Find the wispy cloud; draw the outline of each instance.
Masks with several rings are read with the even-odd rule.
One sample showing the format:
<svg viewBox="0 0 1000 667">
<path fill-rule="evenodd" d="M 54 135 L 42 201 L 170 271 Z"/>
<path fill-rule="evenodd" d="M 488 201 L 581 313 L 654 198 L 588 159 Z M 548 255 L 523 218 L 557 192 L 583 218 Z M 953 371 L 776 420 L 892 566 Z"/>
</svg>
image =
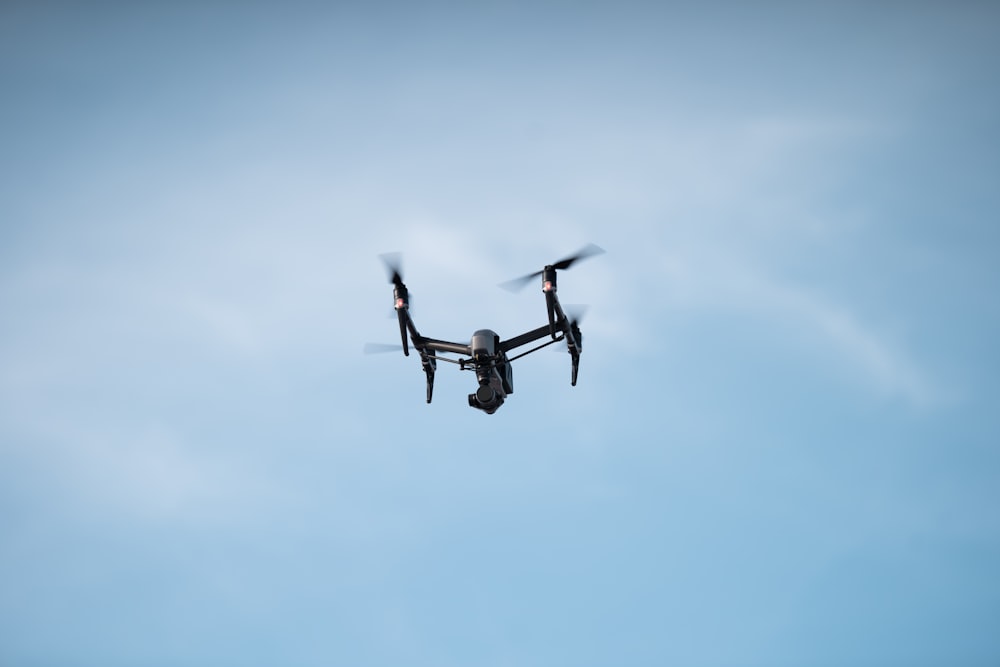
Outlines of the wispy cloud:
<svg viewBox="0 0 1000 667">
<path fill-rule="evenodd" d="M 761 258 L 736 255 L 719 247 L 709 250 L 692 248 L 675 250 L 666 264 L 664 274 L 669 286 L 669 303 L 682 307 L 690 313 L 705 309 L 710 312 L 731 312 L 766 319 L 778 340 L 784 339 L 817 351 L 816 372 L 841 374 L 846 369 L 857 378 L 858 384 L 874 394 L 889 398 L 898 398 L 916 407 L 929 407 L 946 400 L 950 392 L 932 379 L 930 372 L 916 361 L 903 342 L 899 342 L 875 323 L 867 321 L 847 303 L 838 302 L 817 289 L 798 284 L 791 279 L 778 279 L 753 263 Z"/>
</svg>

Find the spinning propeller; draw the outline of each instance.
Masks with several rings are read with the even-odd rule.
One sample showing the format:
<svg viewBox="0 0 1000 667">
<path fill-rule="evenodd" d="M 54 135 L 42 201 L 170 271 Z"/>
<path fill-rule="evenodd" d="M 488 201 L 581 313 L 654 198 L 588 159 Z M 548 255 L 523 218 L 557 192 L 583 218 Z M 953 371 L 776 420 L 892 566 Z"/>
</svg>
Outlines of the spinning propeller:
<svg viewBox="0 0 1000 667">
<path fill-rule="evenodd" d="M 385 266 L 389 277 L 389 282 L 393 284 L 398 288 L 405 287 L 402 280 L 401 270 L 402 257 L 401 253 L 396 252 L 394 253 L 387 253 L 379 255 Z"/>
<path fill-rule="evenodd" d="M 376 354 L 392 352 L 398 352 L 403 349 L 401 345 L 395 344 L 389 344 L 369 342 L 364 344 L 363 351 L 366 354 Z"/>
<path fill-rule="evenodd" d="M 574 263 L 592 256 L 598 255 L 606 252 L 601 248 L 593 244 L 589 244 L 575 254 L 565 258 L 545 267 L 543 270 L 537 271 L 515 279 L 502 283 L 499 286 L 507 291 L 514 292 L 522 290 L 532 279 L 541 276 L 550 270 L 562 270 L 570 268 Z"/>
<path fill-rule="evenodd" d="M 558 329 L 564 328 L 564 332 L 568 337 L 567 344 L 574 359 L 578 358 L 579 351 L 574 344 L 573 338 L 575 321 L 571 322 L 567 321 L 556 297 L 557 287 L 557 271 L 567 269 L 580 260 L 603 253 L 603 249 L 593 244 L 589 244 L 573 255 L 546 266 L 541 270 L 501 284 L 499 286 L 509 291 L 517 291 L 521 289 L 531 280 L 539 276 L 542 276 L 542 290 L 545 296 L 547 313 L 549 322 L 549 331 L 552 338 L 556 339 Z M 575 331 L 580 330 L 575 326 Z"/>
</svg>

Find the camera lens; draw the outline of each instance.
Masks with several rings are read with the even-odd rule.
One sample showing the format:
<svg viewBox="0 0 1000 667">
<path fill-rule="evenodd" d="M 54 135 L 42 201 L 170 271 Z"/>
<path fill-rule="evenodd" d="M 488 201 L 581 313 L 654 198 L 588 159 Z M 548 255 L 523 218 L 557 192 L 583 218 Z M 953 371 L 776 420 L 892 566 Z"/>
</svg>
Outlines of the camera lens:
<svg viewBox="0 0 1000 667">
<path fill-rule="evenodd" d="M 492 388 L 487 385 L 481 385 L 476 392 L 476 399 L 482 404 L 488 404 L 494 400 L 495 394 Z"/>
</svg>

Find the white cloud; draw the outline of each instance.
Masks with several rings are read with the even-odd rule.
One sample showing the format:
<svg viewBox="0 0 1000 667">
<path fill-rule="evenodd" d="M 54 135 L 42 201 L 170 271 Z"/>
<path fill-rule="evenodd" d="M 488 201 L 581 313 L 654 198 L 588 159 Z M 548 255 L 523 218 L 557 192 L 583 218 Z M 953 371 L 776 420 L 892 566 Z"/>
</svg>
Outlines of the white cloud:
<svg viewBox="0 0 1000 667">
<path fill-rule="evenodd" d="M 679 306 L 744 313 L 768 319 L 777 339 L 796 340 L 812 349 L 826 351 L 815 359 L 817 369 L 839 373 L 846 367 L 870 392 L 887 397 L 897 397 L 917 407 L 926 407 L 944 400 L 947 392 L 935 384 L 907 352 L 904 344 L 897 342 L 871 322 L 866 322 L 846 304 L 837 303 L 816 290 L 772 277 L 753 263 L 760 260 L 749 255 L 734 254 L 730 248 L 697 249 L 677 249 L 664 267 L 670 302 Z"/>
<path fill-rule="evenodd" d="M 944 396 L 926 376 L 925 372 L 909 357 L 902 345 L 891 343 L 886 335 L 880 335 L 871 325 L 864 322 L 847 308 L 833 304 L 816 294 L 809 293 L 806 289 L 761 282 L 754 291 L 754 297 L 768 308 L 774 310 L 787 321 L 794 322 L 798 320 L 804 323 L 822 345 L 829 345 L 834 357 L 839 357 L 856 369 L 868 387 L 882 395 L 900 398 L 917 407 L 927 407 L 942 400 Z"/>
</svg>

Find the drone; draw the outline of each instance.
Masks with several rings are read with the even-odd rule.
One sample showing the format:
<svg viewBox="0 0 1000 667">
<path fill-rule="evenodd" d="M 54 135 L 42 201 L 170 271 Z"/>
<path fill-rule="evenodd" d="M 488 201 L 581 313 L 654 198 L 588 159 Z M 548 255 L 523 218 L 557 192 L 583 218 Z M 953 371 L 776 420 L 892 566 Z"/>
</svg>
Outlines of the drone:
<svg viewBox="0 0 1000 667">
<path fill-rule="evenodd" d="M 469 406 L 489 414 L 495 413 L 513 391 L 512 362 L 550 345 L 564 341 L 571 358 L 571 386 L 576 386 L 582 345 L 578 316 L 568 317 L 557 297 L 557 272 L 569 268 L 578 261 L 605 251 L 591 243 L 572 255 L 547 266 L 541 270 L 501 284 L 507 291 L 518 291 L 540 275 L 549 323 L 530 331 L 504 340 L 492 329 L 480 329 L 474 332 L 468 345 L 426 337 L 419 333 L 410 314 L 410 293 L 402 278 L 398 254 L 381 255 L 393 286 L 394 307 L 398 321 L 403 353 L 408 357 L 411 345 L 418 352 L 426 378 L 426 402 L 431 404 L 437 361 L 443 361 L 458 365 L 460 369 L 474 371 L 478 384 L 476 391 L 468 395 Z M 546 337 L 550 340 L 513 356 L 508 353 Z M 399 347 L 368 344 L 365 352 L 376 352 Z M 445 354 L 459 355 L 458 359 L 449 358 Z"/>
</svg>

